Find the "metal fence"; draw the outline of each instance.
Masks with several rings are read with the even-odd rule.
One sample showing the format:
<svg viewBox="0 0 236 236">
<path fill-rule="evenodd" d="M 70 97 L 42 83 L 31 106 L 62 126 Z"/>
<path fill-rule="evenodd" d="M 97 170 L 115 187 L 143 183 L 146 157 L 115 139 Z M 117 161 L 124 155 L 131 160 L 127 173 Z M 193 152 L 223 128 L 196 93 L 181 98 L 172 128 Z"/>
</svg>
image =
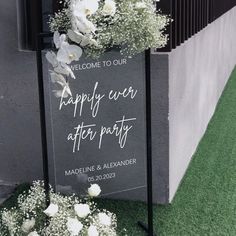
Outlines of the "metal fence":
<svg viewBox="0 0 236 236">
<path fill-rule="evenodd" d="M 160 0 L 157 4 L 157 9 L 161 9 L 162 13 L 170 15 L 173 21 L 168 27 L 165 32 L 169 34 L 169 41 L 166 47 L 158 50 L 158 51 L 163 52 L 168 52 L 175 48 L 207 26 L 208 24 L 212 22 L 235 6 L 236 6 L 236 0 Z"/>
</svg>

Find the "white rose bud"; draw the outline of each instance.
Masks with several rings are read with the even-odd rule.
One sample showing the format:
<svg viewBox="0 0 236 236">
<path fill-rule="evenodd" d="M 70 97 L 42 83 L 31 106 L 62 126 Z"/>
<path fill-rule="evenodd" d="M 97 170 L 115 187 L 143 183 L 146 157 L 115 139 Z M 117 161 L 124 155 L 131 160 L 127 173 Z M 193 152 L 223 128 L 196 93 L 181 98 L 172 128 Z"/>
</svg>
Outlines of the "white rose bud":
<svg viewBox="0 0 236 236">
<path fill-rule="evenodd" d="M 35 220 L 33 217 L 32 219 L 28 219 L 24 221 L 21 227 L 21 228 L 24 233 L 28 233 L 30 230 L 31 232 L 31 230 L 35 225 Z"/>
<path fill-rule="evenodd" d="M 39 236 L 39 234 L 35 231 L 34 231 L 30 233 L 29 232 L 28 236 Z"/>
<path fill-rule="evenodd" d="M 83 227 L 82 223 L 77 219 L 75 218 L 68 218 L 67 223 L 67 228 L 68 230 L 71 234 L 71 236 L 75 236 L 79 235 L 79 234 Z"/>
<path fill-rule="evenodd" d="M 88 236 L 99 236 L 99 233 L 96 227 L 92 225 L 88 228 Z"/>
<path fill-rule="evenodd" d="M 46 215 L 50 217 L 54 217 L 58 212 L 59 208 L 57 204 L 50 204 L 48 208 L 44 211 L 43 211 Z"/>
<path fill-rule="evenodd" d="M 76 213 L 80 218 L 84 218 L 87 217 L 88 214 L 90 214 L 90 209 L 88 204 L 76 204 L 74 207 L 74 209 Z"/>
<path fill-rule="evenodd" d="M 100 195 L 101 191 L 101 189 L 99 185 L 97 184 L 93 184 L 89 187 L 91 188 L 88 188 L 88 192 L 91 197 L 96 197 Z"/>
<path fill-rule="evenodd" d="M 116 12 L 116 4 L 114 0 L 105 0 L 105 2 L 104 6 L 102 10 L 103 15 L 108 15 L 113 16 Z"/>
<path fill-rule="evenodd" d="M 111 219 L 107 214 L 103 213 L 99 213 L 98 215 L 99 221 L 102 225 L 109 226 L 111 225 Z"/>
</svg>

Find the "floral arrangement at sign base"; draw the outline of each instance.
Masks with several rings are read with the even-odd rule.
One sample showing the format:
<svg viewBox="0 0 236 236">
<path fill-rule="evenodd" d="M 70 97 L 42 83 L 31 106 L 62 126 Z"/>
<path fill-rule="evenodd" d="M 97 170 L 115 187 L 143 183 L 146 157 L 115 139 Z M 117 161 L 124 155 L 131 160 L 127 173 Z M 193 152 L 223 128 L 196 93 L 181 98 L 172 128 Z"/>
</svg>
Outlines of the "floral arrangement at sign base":
<svg viewBox="0 0 236 236">
<path fill-rule="evenodd" d="M 52 82 L 58 87 L 53 91 L 56 97 L 64 97 L 73 96 L 69 84 L 69 78 L 75 79 L 75 76 L 70 66 L 71 63 L 79 60 L 83 53 L 88 57 L 97 58 L 103 53 L 114 48 L 118 48 L 121 54 L 129 58 L 150 48 L 160 48 L 165 46 L 168 40 L 168 36 L 163 32 L 170 21 L 169 17 L 161 14 L 157 10 L 153 0 L 65 0 L 60 2 L 62 7 L 60 11 L 50 18 L 49 25 L 51 30 L 54 34 L 54 42 L 56 50 L 50 51 L 45 55 L 52 67 L 50 71 Z"/>
<path fill-rule="evenodd" d="M 63 196 L 50 190 L 50 205 L 46 208 L 44 184 L 42 181 L 35 181 L 31 187 L 28 193 L 21 194 L 18 198 L 18 206 L 9 210 L 5 209 L 1 212 L 0 225 L 0 235 L 3 236 L 74 236 L 82 235 L 91 236 L 113 236 L 117 235 L 117 222 L 116 215 L 104 209 L 100 210 L 92 200 L 93 197 L 97 197 L 101 191 L 100 187 L 96 184 L 93 184 L 88 190 L 88 197 L 81 199 L 74 195 L 70 196 Z"/>
</svg>

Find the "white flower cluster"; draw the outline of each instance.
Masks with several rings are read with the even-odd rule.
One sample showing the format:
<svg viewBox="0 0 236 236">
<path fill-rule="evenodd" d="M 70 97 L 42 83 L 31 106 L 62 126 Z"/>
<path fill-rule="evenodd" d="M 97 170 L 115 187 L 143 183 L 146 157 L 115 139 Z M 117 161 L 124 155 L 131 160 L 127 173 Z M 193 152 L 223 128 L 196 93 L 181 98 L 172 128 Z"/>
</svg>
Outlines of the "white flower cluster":
<svg viewBox="0 0 236 236">
<path fill-rule="evenodd" d="M 71 45 L 67 42 L 66 35 L 64 34 L 59 35 L 59 32 L 55 32 L 54 35 L 54 43 L 56 47 L 58 50 L 57 55 L 55 52 L 51 51 L 47 52 L 46 57 L 48 61 L 52 66 L 54 70 L 50 70 L 51 80 L 53 83 L 59 86 L 59 88 L 54 90 L 53 91 L 56 97 L 65 97 L 72 96 L 68 81 L 66 80 L 65 76 L 67 77 L 69 76 L 74 79 L 75 78 L 74 74 L 69 65 L 70 63 L 74 61 L 78 61 L 82 54 L 82 50 L 79 46 L 75 45 Z"/>
<path fill-rule="evenodd" d="M 45 202 L 45 194 L 43 186 L 43 182 L 38 181 L 34 182 L 28 193 L 24 193 L 18 197 L 18 206 L 9 210 L 5 209 L 1 212 L 1 218 L 0 225 L 1 233 L 6 232 L 2 235 L 27 236 L 50 236 L 54 235 L 61 236 L 107 236 L 113 236 L 117 235 L 116 230 L 117 227 L 116 216 L 112 213 L 105 210 L 99 210 L 96 205 L 91 199 L 93 197 L 97 197 L 101 193 L 101 189 L 97 184 L 93 184 L 88 190 L 88 198 L 81 199 L 75 196 L 63 196 L 53 192 L 53 190 L 50 191 L 50 204 L 46 209 Z M 46 216 L 49 218 L 48 222 L 46 222 Z"/>
<path fill-rule="evenodd" d="M 63 7 L 49 22 L 51 30 L 54 34 L 54 43 L 58 53 L 52 51 L 47 53 L 46 57 L 54 69 L 50 71 L 52 82 L 60 88 L 52 91 L 58 97 L 66 97 L 71 96 L 71 91 L 68 82 L 68 77 L 75 77 L 69 65 L 74 61 L 78 61 L 82 54 L 82 49 L 88 56 L 97 57 L 102 53 L 115 47 L 119 47 L 121 54 L 128 56 L 132 56 L 149 48 L 159 48 L 165 46 L 169 37 L 163 33 L 170 21 L 168 17 L 157 12 L 152 0 L 65 0 Z"/>
<path fill-rule="evenodd" d="M 20 229 L 20 225 L 19 227 L 18 223 L 21 217 L 18 213 L 16 209 L 14 208 L 10 211 L 4 210 L 2 213 L 0 225 L 1 233 L 5 233 L 5 235 L 4 236 L 8 234 L 6 233 L 10 233 L 7 235 L 17 235 L 17 231 L 18 233 Z M 4 226 L 4 225 L 7 226 L 7 231 L 5 231 Z"/>
</svg>

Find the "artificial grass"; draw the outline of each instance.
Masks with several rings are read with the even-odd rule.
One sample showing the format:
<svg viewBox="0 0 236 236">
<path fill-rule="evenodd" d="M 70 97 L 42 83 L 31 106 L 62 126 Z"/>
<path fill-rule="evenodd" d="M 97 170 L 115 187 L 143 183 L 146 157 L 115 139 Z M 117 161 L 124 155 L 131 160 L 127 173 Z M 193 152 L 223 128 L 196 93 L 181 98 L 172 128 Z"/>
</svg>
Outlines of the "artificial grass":
<svg viewBox="0 0 236 236">
<path fill-rule="evenodd" d="M 218 104 L 214 115 L 203 138 L 200 143 L 182 183 L 172 204 L 167 206 L 156 206 L 154 210 L 154 223 L 156 231 L 159 236 L 236 236 L 236 67 L 227 84 L 223 94 Z M 135 225 L 138 218 L 145 218 L 145 205 L 138 203 L 127 202 L 117 203 L 113 202 L 110 209 L 117 212 L 120 224 L 128 229 L 128 235 L 134 236 L 143 234 Z"/>
<path fill-rule="evenodd" d="M 227 236 L 236 236 L 236 69 L 235 69 L 218 104 L 215 115 L 213 117 L 193 159 L 175 198 L 172 204 L 167 206 L 156 206 L 154 210 L 154 224 L 159 236 Z M 99 205 L 108 209 L 116 213 L 118 217 L 119 229 L 126 228 L 128 236 L 138 236 L 145 234 L 136 226 L 137 219 L 146 219 L 146 206 L 144 203 L 121 201 L 99 200 Z M 4 204 L 4 207 L 14 206 L 17 194 L 29 186 L 22 186 L 15 195 Z"/>
</svg>

